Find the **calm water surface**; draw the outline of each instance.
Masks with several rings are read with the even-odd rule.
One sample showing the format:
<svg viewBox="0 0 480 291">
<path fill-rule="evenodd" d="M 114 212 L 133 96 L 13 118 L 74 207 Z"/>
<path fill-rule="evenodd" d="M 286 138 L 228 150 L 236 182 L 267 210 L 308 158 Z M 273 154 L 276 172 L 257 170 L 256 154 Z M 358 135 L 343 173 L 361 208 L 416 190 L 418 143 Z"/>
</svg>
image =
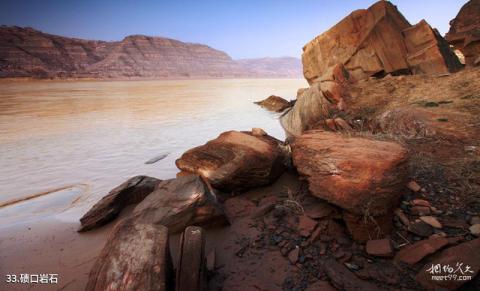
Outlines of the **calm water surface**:
<svg viewBox="0 0 480 291">
<path fill-rule="evenodd" d="M 66 199 L 72 203 L 81 199 L 92 203 L 115 186 L 134 175 L 143 174 L 165 179 L 174 177 L 177 170 L 173 162 L 186 150 L 202 144 L 228 130 L 249 130 L 253 127 L 261 127 L 276 138 L 284 139 L 284 134 L 278 122 L 278 115 L 268 112 L 251 103 L 273 94 L 294 100 L 298 88 L 307 86 L 305 80 L 202 80 L 154 81 L 0 81 L 0 205 L 6 202 L 44 193 L 49 194 L 27 201 L 38 211 L 48 209 L 49 202 L 44 196 L 58 197 L 49 203 L 55 205 L 62 199 Z M 0 220 L 10 215 L 23 205 L 16 205 L 0 208 Z M 168 154 L 167 158 L 147 166 L 146 161 L 161 154 Z"/>
</svg>

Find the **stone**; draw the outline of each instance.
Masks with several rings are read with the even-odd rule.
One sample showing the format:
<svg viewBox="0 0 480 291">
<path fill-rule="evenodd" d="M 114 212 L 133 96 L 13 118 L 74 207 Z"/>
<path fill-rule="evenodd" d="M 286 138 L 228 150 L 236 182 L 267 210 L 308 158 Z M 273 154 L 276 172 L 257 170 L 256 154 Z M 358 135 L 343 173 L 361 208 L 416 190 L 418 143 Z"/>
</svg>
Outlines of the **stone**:
<svg viewBox="0 0 480 291">
<path fill-rule="evenodd" d="M 432 216 L 422 216 L 418 218 L 424 222 L 435 228 L 439 229 L 443 228 L 442 227 L 441 223 L 434 217 Z"/>
<path fill-rule="evenodd" d="M 296 263 L 298 260 L 300 252 L 300 248 L 298 246 L 294 246 L 296 247 L 288 253 L 288 257 L 289 261 L 293 264 L 297 264 Z"/>
<path fill-rule="evenodd" d="M 413 199 L 412 202 L 412 204 L 416 206 L 431 207 L 431 205 L 429 201 L 421 199 Z M 413 188 L 417 189 L 419 188 L 415 187 Z M 415 191 L 413 192 L 418 192 L 419 190 Z M 420 187 L 419 185 L 418 187 Z"/>
<path fill-rule="evenodd" d="M 480 224 L 480 216 L 472 216 L 469 222 L 472 225 L 476 224 Z"/>
<path fill-rule="evenodd" d="M 408 232 L 409 231 L 419 236 L 424 237 L 429 237 L 433 232 L 432 227 L 426 223 L 422 221 L 418 221 L 418 222 L 411 223 L 408 228 Z"/>
<path fill-rule="evenodd" d="M 389 257 L 393 256 L 393 249 L 391 243 L 389 239 L 381 239 L 377 240 L 371 240 L 367 241 L 366 246 L 366 251 L 369 255 L 381 257 Z"/>
<path fill-rule="evenodd" d="M 423 240 L 419 241 L 411 245 L 409 245 L 401 249 L 396 255 L 394 259 L 397 262 L 401 262 L 406 264 L 413 265 L 421 261 L 423 258 L 436 252 L 449 244 L 448 239 L 441 237 L 436 237 Z"/>
<path fill-rule="evenodd" d="M 81 227 L 77 230 L 80 232 L 87 231 L 104 225 L 116 218 L 123 209 L 129 205 L 137 204 L 143 200 L 146 196 L 150 194 L 161 181 L 161 180 L 152 177 L 144 176 L 136 176 L 129 179 L 113 189 L 99 201 L 85 214 L 80 219 Z"/>
<path fill-rule="evenodd" d="M 392 214 L 385 214 L 387 215 L 373 217 L 373 216 L 368 217 L 360 216 L 344 211 L 343 216 L 343 220 L 344 220 L 348 230 L 354 240 L 358 242 L 365 242 L 369 240 L 386 238 L 392 231 L 393 227 L 392 218 L 393 220 Z"/>
<path fill-rule="evenodd" d="M 162 181 L 153 192 L 134 208 L 132 215 L 139 223 L 144 223 L 167 226 L 170 232 L 174 233 L 182 231 L 188 226 L 192 225 L 201 226 L 217 226 L 226 225 L 229 223 L 221 206 L 217 201 L 216 197 L 213 191 L 205 180 L 199 176 L 195 175 L 190 175 L 168 180 Z"/>
<path fill-rule="evenodd" d="M 352 291 L 377 291 L 381 290 L 373 284 L 369 282 L 361 280 L 353 273 L 344 266 L 333 259 L 327 259 L 324 264 L 325 272 L 333 286 L 339 290 Z"/>
<path fill-rule="evenodd" d="M 303 215 L 299 217 L 298 229 L 301 236 L 306 237 L 310 236 L 310 235 L 317 225 L 317 221 L 314 220 L 305 215 Z"/>
<path fill-rule="evenodd" d="M 336 213 L 336 209 L 334 207 L 323 201 L 316 201 L 306 204 L 308 205 L 304 205 L 304 214 L 313 219 L 319 219 L 324 218 L 333 214 Z"/>
<path fill-rule="evenodd" d="M 414 181 L 410 181 L 407 185 L 408 188 L 414 192 L 419 192 L 421 190 L 421 186 L 419 185 L 418 184 L 418 183 Z M 424 204 L 423 206 L 425 206 Z"/>
<path fill-rule="evenodd" d="M 291 146 L 293 163 L 302 178 L 307 180 L 310 193 L 352 213 L 359 215 L 368 214 L 372 216 L 378 216 L 391 212 L 398 205 L 403 187 L 406 183 L 407 173 L 406 166 L 408 158 L 407 150 L 399 144 L 392 142 L 378 141 L 360 137 L 352 137 L 319 130 L 311 130 L 297 137 Z"/>
<path fill-rule="evenodd" d="M 429 270 L 438 266 L 450 266 L 455 271 L 460 263 L 463 264 L 460 266 L 464 274 L 472 277 L 473 279 L 477 275 L 480 269 L 480 238 L 454 246 L 442 251 L 435 259 L 425 265 L 418 273 L 414 279 L 424 288 L 430 290 L 438 290 L 442 289 L 453 290 L 460 288 L 462 285 L 471 280 L 433 280 L 432 276 L 450 275 L 450 273 L 441 270 L 432 274 Z M 462 272 L 456 271 L 457 276 L 462 275 Z M 468 272 L 465 270 L 469 265 Z"/>
<path fill-rule="evenodd" d="M 480 224 L 475 224 L 469 227 L 469 229 L 470 233 L 475 236 L 480 236 Z"/>
<path fill-rule="evenodd" d="M 397 208 L 398 209 L 395 209 L 394 213 L 405 226 L 407 226 L 411 223 L 410 222 L 408 218 L 401 209 Z"/>
<path fill-rule="evenodd" d="M 415 206 L 411 208 L 410 207 L 410 212 L 414 215 L 421 215 L 421 216 L 430 214 L 431 212 L 431 211 L 430 207 L 420 206 Z"/>
<path fill-rule="evenodd" d="M 263 129 L 259 128 L 252 128 L 251 133 L 252 131 L 252 135 L 257 136 L 266 136 L 268 135 Z"/>
<path fill-rule="evenodd" d="M 272 95 L 267 98 L 261 101 L 255 102 L 254 103 L 270 111 L 279 112 L 281 112 L 290 107 L 291 107 L 291 103 L 281 97 L 274 95 Z"/>
<path fill-rule="evenodd" d="M 284 172 L 285 168 L 284 162 L 286 158 L 284 152 L 281 148 L 281 142 L 270 136 L 255 136 L 250 132 L 229 131 L 223 133 L 217 138 L 201 146 L 189 150 L 176 160 L 176 165 L 180 170 L 201 175 L 216 189 L 226 192 L 243 192 L 256 187 L 265 186 L 273 182 Z"/>
<path fill-rule="evenodd" d="M 216 261 L 216 253 L 215 249 L 212 249 L 208 255 L 207 254 L 206 261 L 206 267 L 209 272 L 211 272 L 215 271 Z"/>
<path fill-rule="evenodd" d="M 461 65 L 457 58 L 437 31 L 433 29 L 424 21 L 412 26 L 397 9 L 394 5 L 387 1 L 379 1 L 367 9 L 358 10 L 353 12 L 327 31 L 317 37 L 304 46 L 302 57 L 305 78 L 311 84 L 322 81 L 322 75 L 329 71 L 331 67 L 343 64 L 352 80 L 363 80 L 373 76 L 384 76 L 388 74 L 413 73 L 441 74 L 459 70 Z"/>
<path fill-rule="evenodd" d="M 182 234 L 180 240 L 175 282 L 175 291 L 206 290 L 207 284 L 207 276 L 205 252 L 205 232 L 201 227 L 193 226 L 188 226 Z"/>
<path fill-rule="evenodd" d="M 168 234 L 168 230 L 165 226 L 159 225 L 139 223 L 131 219 L 127 219 L 120 222 L 114 229 L 96 260 L 89 274 L 86 290 L 158 290 L 162 291 L 171 290 L 173 285 L 170 279 L 172 276 L 172 265 L 169 251 Z"/>
<path fill-rule="evenodd" d="M 153 164 L 161 160 L 165 159 L 168 155 L 168 153 L 164 153 L 166 154 L 161 154 L 154 157 L 145 162 L 145 164 Z"/>
<path fill-rule="evenodd" d="M 300 135 L 305 131 L 312 128 L 315 125 L 321 122 L 325 123 L 325 120 L 329 118 L 332 112 L 335 110 L 336 106 L 328 101 L 324 93 L 322 92 L 320 84 L 312 84 L 311 87 L 304 91 L 297 99 L 296 103 L 290 110 L 280 117 L 280 122 L 283 128 L 286 132 L 287 136 L 296 136 Z"/>
<path fill-rule="evenodd" d="M 462 7 L 457 15 L 450 23 L 450 29 L 444 38 L 457 49 L 461 51 L 465 59 L 465 64 L 468 66 L 477 65 L 476 62 L 480 56 L 480 0 L 470 0 Z"/>
</svg>

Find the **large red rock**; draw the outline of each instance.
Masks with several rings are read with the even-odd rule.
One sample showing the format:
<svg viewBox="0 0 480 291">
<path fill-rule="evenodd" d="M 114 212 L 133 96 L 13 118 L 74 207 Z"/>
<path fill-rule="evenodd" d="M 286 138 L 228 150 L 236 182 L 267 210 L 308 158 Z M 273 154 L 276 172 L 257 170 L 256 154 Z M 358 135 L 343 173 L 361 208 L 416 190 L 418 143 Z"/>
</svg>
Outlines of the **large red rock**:
<svg viewBox="0 0 480 291">
<path fill-rule="evenodd" d="M 291 146 L 293 163 L 301 176 L 307 180 L 311 194 L 327 201 L 359 216 L 375 216 L 387 214 L 398 204 L 400 196 L 407 182 L 407 171 L 406 166 L 408 157 L 406 149 L 395 142 L 379 141 L 366 138 L 340 135 L 340 134 L 317 130 L 315 131 L 308 131 L 295 139 Z"/>
<path fill-rule="evenodd" d="M 191 149 L 183 154 L 176 162 L 177 167 L 184 172 L 199 174 L 205 178 L 214 188 L 228 192 L 232 191 L 239 192 L 245 191 L 249 189 L 270 184 L 282 174 L 284 170 L 285 155 L 280 142 L 274 138 L 267 135 L 255 135 L 250 132 L 229 131 L 223 133 L 217 138 L 204 145 Z"/>
<path fill-rule="evenodd" d="M 435 276 L 440 276 L 457 275 L 457 277 L 462 276 L 471 276 L 471 280 L 477 275 L 480 269 L 480 238 L 479 238 L 447 249 L 441 252 L 436 259 L 428 263 L 420 270 L 415 279 L 427 290 L 438 290 L 442 289 L 453 290 L 457 289 L 470 280 L 456 280 L 452 279 L 448 280 L 436 280 Z"/>
<path fill-rule="evenodd" d="M 450 23 L 451 26 L 449 31 L 445 37 L 448 42 L 463 53 L 466 65 L 476 65 L 476 62 L 480 56 L 480 0 L 469 0 L 461 9 L 458 14 Z"/>
<path fill-rule="evenodd" d="M 375 216 L 363 215 L 358 215 L 345 211 L 343 214 L 343 219 L 347 227 L 348 231 L 353 239 L 358 242 L 365 242 L 369 240 L 374 240 L 386 238 L 393 230 L 393 217 L 391 213 L 384 215 Z"/>
<path fill-rule="evenodd" d="M 395 74 L 402 73 L 430 73 L 438 74 L 451 72 L 460 68 L 460 62 L 443 40 L 437 31 L 432 29 L 425 21 L 412 26 L 397 9 L 394 5 L 387 1 L 379 1 L 367 9 L 359 10 L 353 12 L 326 32 L 321 34 L 304 46 L 302 58 L 304 69 L 304 76 L 310 84 L 322 79 L 322 75 L 328 72 L 330 68 L 342 63 L 352 77 L 357 80 L 363 79 L 373 76 L 382 76 L 389 73 Z"/>
<path fill-rule="evenodd" d="M 435 237 L 431 238 L 417 242 L 411 245 L 407 246 L 403 248 L 397 253 L 395 257 L 395 261 L 405 263 L 410 265 L 414 265 L 425 257 L 436 252 L 448 244 L 448 239 L 441 237 Z"/>
</svg>

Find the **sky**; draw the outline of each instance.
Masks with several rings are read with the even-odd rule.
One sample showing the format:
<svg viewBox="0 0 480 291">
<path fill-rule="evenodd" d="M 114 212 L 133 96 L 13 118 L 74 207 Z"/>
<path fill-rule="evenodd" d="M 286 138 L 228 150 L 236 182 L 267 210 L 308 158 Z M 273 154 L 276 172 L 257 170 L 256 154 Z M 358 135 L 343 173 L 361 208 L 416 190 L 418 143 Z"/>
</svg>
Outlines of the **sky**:
<svg viewBox="0 0 480 291">
<path fill-rule="evenodd" d="M 7 25 L 28 26 L 48 33 L 79 38 L 102 40 L 122 40 L 126 35 L 138 34 L 167 37 L 187 42 L 202 43 L 226 52 L 235 59 L 247 58 L 291 56 L 300 58 L 303 45 L 332 26 L 355 9 L 367 8 L 377 1 L 371 0 L 228 0 L 155 0 L 84 0 L 80 1 L 64 0 L 0 0 L 0 24 Z M 461 7 L 468 0 L 397 0 L 392 1 L 412 24 L 424 19 L 443 34 L 449 30 L 449 21 L 455 17 Z"/>
</svg>

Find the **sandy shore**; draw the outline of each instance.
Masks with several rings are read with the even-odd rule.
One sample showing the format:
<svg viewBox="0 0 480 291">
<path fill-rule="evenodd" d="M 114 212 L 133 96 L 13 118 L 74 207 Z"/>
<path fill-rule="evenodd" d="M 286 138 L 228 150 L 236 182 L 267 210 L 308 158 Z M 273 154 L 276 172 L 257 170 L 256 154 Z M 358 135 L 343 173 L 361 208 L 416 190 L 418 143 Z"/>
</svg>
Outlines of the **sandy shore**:
<svg viewBox="0 0 480 291">
<path fill-rule="evenodd" d="M 0 231 L 0 272 L 2 279 L 0 286 L 0 290 L 83 290 L 87 281 L 89 271 L 115 224 L 119 219 L 99 229 L 83 233 L 75 232 L 79 225 L 78 219 L 83 213 L 85 207 L 70 209 L 70 213 L 31 220 L 27 222 L 18 222 L 10 226 L 1 226 Z M 265 290 L 280 290 L 285 275 L 295 271 L 285 258 L 278 251 L 265 249 L 253 252 L 246 252 L 241 258 L 235 254 L 241 248 L 244 241 L 253 241 L 260 233 L 255 229 L 253 219 L 248 215 L 253 210 L 248 207 L 240 208 L 235 210 L 235 215 L 231 220 L 231 227 L 207 230 L 207 254 L 215 250 L 217 271 L 212 284 L 221 284 L 227 290 L 236 290 L 241 282 L 243 291 L 247 287 Z M 265 196 L 274 195 L 285 192 L 287 187 L 292 188 L 297 187 L 298 181 L 294 175 L 284 174 L 276 183 L 268 187 L 253 190 L 238 197 L 249 205 L 253 205 Z M 7 274 L 58 274 L 58 284 L 9 284 L 5 283 Z M 170 239 L 171 250 L 174 263 L 176 256 L 176 247 L 178 243 L 178 235 L 173 235 Z M 121 218 L 129 214 L 130 208 L 122 213 Z M 265 268 L 265 263 L 271 267 Z"/>
</svg>

